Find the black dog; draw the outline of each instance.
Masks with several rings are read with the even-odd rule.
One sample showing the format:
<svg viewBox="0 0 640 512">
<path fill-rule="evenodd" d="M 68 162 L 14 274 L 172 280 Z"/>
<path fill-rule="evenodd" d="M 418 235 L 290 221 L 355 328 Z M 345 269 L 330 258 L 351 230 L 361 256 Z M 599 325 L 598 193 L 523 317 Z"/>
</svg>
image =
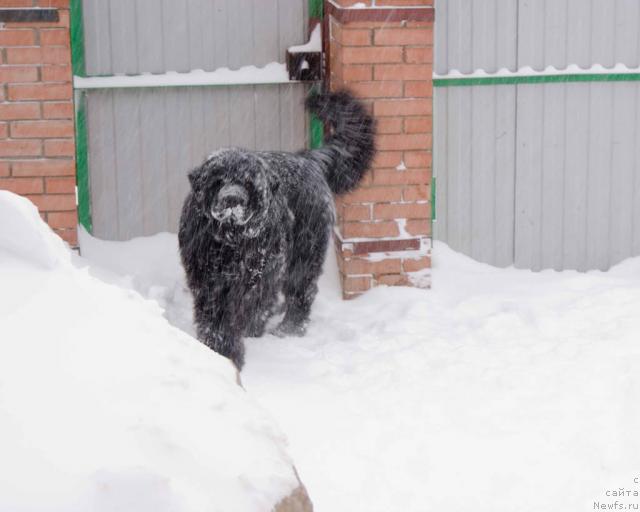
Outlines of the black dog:
<svg viewBox="0 0 640 512">
<path fill-rule="evenodd" d="M 263 335 L 267 320 L 275 311 L 280 293 L 284 295 L 285 315 L 276 331 L 278 335 L 304 334 L 335 217 L 333 195 L 345 193 L 355 188 L 368 168 L 374 155 L 374 122 L 361 103 L 346 92 L 314 95 L 307 100 L 306 106 L 331 128 L 323 148 L 296 153 L 251 151 L 235 148 L 223 149 L 214 153 L 199 167 L 190 172 L 191 191 L 185 201 L 180 221 L 179 238 L 181 256 L 194 301 L 195 319 L 199 339 L 215 351 L 230 358 L 240 370 L 245 359 L 242 337 Z"/>
</svg>

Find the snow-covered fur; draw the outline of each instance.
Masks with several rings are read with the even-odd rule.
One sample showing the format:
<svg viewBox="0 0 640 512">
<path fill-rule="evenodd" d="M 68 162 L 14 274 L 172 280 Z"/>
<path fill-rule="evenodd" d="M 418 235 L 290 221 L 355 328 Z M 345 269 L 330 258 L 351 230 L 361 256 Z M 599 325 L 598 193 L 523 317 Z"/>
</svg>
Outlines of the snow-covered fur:
<svg viewBox="0 0 640 512">
<path fill-rule="evenodd" d="M 335 217 L 333 195 L 345 193 L 356 187 L 369 166 L 374 154 L 374 122 L 359 101 L 345 91 L 311 96 L 306 106 L 331 128 L 323 148 L 296 153 L 251 151 L 237 148 L 222 149 L 215 152 L 199 167 L 189 173 L 191 190 L 183 206 L 179 230 L 179 242 L 182 261 L 194 300 L 194 314 L 199 339 L 215 351 L 230 358 L 240 370 L 244 361 L 243 336 L 262 336 L 269 317 L 275 313 L 280 292 L 284 297 L 285 316 L 275 332 L 280 335 L 304 335 Z"/>
</svg>

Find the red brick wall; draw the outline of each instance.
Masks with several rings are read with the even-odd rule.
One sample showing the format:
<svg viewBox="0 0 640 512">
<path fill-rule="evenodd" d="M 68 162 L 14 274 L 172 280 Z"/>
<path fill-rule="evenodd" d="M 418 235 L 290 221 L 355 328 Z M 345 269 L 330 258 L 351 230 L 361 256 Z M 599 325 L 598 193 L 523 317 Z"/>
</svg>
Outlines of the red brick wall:
<svg viewBox="0 0 640 512">
<path fill-rule="evenodd" d="M 345 298 L 355 296 L 378 284 L 429 286 L 431 220 L 430 187 L 431 178 L 432 114 L 433 10 L 424 7 L 432 5 L 432 0 L 376 0 L 376 7 L 389 6 L 418 7 L 418 9 L 356 9 L 341 11 L 328 4 L 330 81 L 332 88 L 347 87 L 367 102 L 378 122 L 377 157 L 363 184 L 357 191 L 338 199 L 338 255 Z M 356 0 L 342 0 L 341 6 L 352 5 Z"/>
<path fill-rule="evenodd" d="M 76 225 L 74 116 L 69 28 L 69 0 L 0 0 L 0 7 L 58 7 L 60 19 L 58 23 L 7 23 L 0 27 L 0 189 L 9 190 L 28 197 L 39 209 L 43 217 L 58 234 L 72 245 L 77 245 Z"/>
</svg>

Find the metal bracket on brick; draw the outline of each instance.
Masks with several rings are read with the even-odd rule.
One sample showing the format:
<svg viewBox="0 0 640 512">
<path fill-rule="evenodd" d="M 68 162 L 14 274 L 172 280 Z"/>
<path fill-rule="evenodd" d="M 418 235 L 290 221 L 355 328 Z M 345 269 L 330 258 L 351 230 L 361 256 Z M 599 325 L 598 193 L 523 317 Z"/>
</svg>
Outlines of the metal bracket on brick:
<svg viewBox="0 0 640 512">
<path fill-rule="evenodd" d="M 18 23 L 22 22 L 26 23 L 41 22 L 59 22 L 59 14 L 58 9 L 50 8 L 4 8 L 0 10 L 0 23 Z"/>
<path fill-rule="evenodd" d="M 318 81 L 322 79 L 322 52 L 287 52 L 287 68 L 289 75 L 289 79 L 293 81 Z"/>
</svg>

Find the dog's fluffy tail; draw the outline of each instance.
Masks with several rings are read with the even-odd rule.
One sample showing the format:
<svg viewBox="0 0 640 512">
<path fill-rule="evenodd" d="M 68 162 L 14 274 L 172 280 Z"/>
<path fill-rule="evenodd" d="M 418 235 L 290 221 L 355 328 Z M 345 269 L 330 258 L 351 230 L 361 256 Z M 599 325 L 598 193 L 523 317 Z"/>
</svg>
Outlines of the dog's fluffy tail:
<svg viewBox="0 0 640 512">
<path fill-rule="evenodd" d="M 320 163 L 325 173 L 326 179 L 332 191 L 336 194 L 342 194 L 354 190 L 369 167 L 375 154 L 375 121 L 367 112 L 363 104 L 346 91 L 332 92 L 310 96 L 305 103 L 309 111 L 316 114 L 324 123 L 329 125 L 329 133 L 325 135 L 324 146 L 320 149 L 314 150 L 309 153 L 312 158 Z"/>
</svg>

